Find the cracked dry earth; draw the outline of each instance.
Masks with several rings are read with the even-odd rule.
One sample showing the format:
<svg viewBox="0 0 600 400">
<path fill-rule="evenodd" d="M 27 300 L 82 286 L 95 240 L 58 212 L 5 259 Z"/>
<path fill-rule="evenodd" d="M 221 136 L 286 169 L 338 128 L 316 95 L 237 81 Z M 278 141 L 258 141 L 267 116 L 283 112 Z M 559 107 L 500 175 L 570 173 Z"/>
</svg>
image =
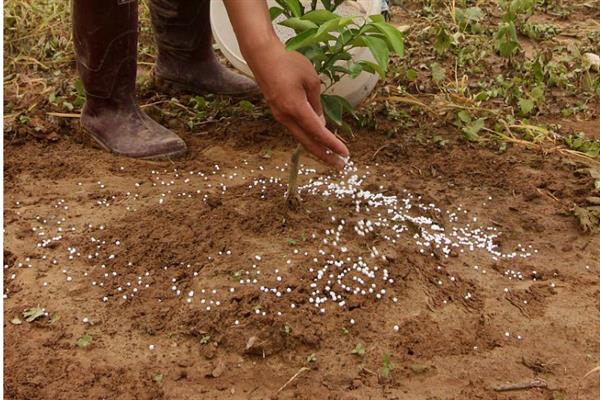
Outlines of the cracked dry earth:
<svg viewBox="0 0 600 400">
<path fill-rule="evenodd" d="M 589 193 L 590 179 L 576 175 L 574 163 L 514 148 L 503 154 L 466 145 L 427 146 L 362 131 L 350 143 L 353 164 L 342 174 L 335 174 L 304 156 L 301 179 L 303 205 L 289 211 L 283 200 L 291 142 L 281 145 L 282 130 L 269 122 L 258 121 L 186 138 L 192 152 L 185 160 L 154 163 L 117 158 L 93 148 L 78 132 L 52 143 L 31 139 L 5 145 L 5 228 L 4 269 L 5 399 L 269 399 L 574 399 L 596 399 L 600 393 L 599 375 L 582 376 L 600 363 L 600 237 L 581 234 L 569 209 Z M 548 387 L 499 393 L 493 389 L 506 384 L 529 382 L 537 378 L 546 382 Z M 24 310 L 38 305 L 48 314 L 27 323 L 22 316 Z M 80 348 L 75 342 L 86 333 L 92 343 Z M 394 363 L 388 374 L 383 373 L 385 354 Z M 264 148 L 275 148 L 266 157 Z"/>
</svg>

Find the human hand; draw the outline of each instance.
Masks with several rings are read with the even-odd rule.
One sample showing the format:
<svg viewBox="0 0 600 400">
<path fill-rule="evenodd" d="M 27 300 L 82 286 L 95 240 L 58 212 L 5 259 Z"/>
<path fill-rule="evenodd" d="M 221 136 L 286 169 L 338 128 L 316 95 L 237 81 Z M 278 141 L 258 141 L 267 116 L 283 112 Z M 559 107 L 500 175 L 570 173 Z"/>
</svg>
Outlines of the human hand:
<svg viewBox="0 0 600 400">
<path fill-rule="evenodd" d="M 349 151 L 342 141 L 337 138 L 326 126 L 320 99 L 320 80 L 309 60 L 299 53 L 287 51 L 278 40 L 270 46 L 266 46 L 256 49 L 245 57 L 276 120 L 285 126 L 299 143 L 309 152 L 326 163 L 340 169 L 344 167 L 345 162 L 341 157 L 349 157 Z"/>
</svg>

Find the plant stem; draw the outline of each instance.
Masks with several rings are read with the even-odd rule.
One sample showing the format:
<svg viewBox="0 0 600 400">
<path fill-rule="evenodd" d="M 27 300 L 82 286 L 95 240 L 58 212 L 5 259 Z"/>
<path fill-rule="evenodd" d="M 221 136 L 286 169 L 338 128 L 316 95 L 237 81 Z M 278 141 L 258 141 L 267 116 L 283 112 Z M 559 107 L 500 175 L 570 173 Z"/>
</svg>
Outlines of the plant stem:
<svg viewBox="0 0 600 400">
<path fill-rule="evenodd" d="M 300 156 L 304 150 L 302 145 L 298 143 L 298 145 L 292 154 L 290 164 L 290 169 L 288 183 L 288 189 L 286 195 L 286 199 L 288 203 L 292 203 L 301 200 L 298 193 L 297 176 L 298 178 L 299 162 Z"/>
</svg>

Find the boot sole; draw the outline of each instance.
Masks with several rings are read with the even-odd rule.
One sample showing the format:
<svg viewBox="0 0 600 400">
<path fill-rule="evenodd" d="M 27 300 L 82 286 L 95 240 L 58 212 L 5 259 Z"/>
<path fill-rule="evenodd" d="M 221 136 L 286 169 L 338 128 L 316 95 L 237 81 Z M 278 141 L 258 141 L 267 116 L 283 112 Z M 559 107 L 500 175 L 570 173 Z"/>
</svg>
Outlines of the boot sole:
<svg viewBox="0 0 600 400">
<path fill-rule="evenodd" d="M 124 153 L 120 153 L 113 150 L 108 146 L 100 139 L 90 130 L 82 126 L 83 131 L 87 134 L 103 149 L 108 152 L 116 155 L 121 156 L 132 158 L 140 160 L 153 161 L 163 161 L 180 158 L 187 153 L 187 148 L 181 151 L 177 151 L 169 153 L 160 154 L 158 155 L 138 157 Z"/>
<path fill-rule="evenodd" d="M 183 83 L 166 78 L 160 77 L 154 74 L 154 83 L 157 88 L 168 94 L 191 94 L 203 96 L 204 95 L 213 94 L 231 97 L 235 98 L 240 97 L 256 96 L 260 94 L 260 91 L 252 91 L 236 93 L 215 93 L 197 88 L 191 87 Z"/>
</svg>

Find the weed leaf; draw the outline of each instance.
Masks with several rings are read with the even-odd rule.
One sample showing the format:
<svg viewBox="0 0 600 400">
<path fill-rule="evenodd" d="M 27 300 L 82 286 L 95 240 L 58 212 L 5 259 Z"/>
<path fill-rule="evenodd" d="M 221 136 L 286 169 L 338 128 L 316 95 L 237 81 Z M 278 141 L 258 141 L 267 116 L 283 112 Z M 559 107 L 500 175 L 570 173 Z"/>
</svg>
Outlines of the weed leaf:
<svg viewBox="0 0 600 400">
<path fill-rule="evenodd" d="M 43 316 L 44 314 L 44 310 L 38 306 L 39 307 L 30 308 L 24 311 L 23 316 L 27 322 L 32 322 L 37 319 Z"/>
<path fill-rule="evenodd" d="M 93 339 L 92 335 L 86 334 L 82 336 L 77 340 L 76 344 L 79 348 L 83 348 L 88 347 L 91 343 Z"/>
</svg>

